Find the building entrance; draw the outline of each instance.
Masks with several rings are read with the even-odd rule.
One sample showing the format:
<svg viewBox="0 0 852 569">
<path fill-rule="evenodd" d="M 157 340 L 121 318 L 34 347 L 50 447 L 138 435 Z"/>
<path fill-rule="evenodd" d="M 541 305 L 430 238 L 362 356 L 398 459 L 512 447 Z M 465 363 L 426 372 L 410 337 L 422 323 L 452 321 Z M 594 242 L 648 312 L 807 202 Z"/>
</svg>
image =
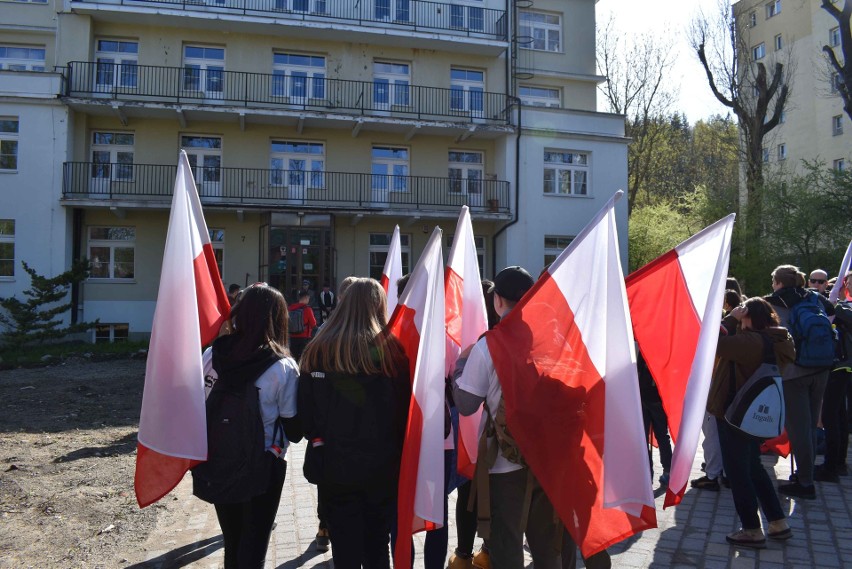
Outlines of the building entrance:
<svg viewBox="0 0 852 569">
<path fill-rule="evenodd" d="M 260 273 L 265 281 L 282 291 L 288 302 L 296 302 L 295 293 L 307 282 L 312 293 L 312 302 L 316 297 L 317 293 L 326 282 L 333 284 L 334 278 L 332 267 L 333 247 L 331 224 L 306 226 L 304 222 L 307 215 L 301 217 L 302 225 L 277 225 L 275 221 L 291 221 L 287 219 L 275 220 L 277 216 L 291 217 L 285 214 L 272 214 L 271 224 L 261 227 L 262 255 Z M 309 216 L 319 218 L 307 220 L 315 222 L 325 220 L 330 223 L 330 216 Z"/>
</svg>

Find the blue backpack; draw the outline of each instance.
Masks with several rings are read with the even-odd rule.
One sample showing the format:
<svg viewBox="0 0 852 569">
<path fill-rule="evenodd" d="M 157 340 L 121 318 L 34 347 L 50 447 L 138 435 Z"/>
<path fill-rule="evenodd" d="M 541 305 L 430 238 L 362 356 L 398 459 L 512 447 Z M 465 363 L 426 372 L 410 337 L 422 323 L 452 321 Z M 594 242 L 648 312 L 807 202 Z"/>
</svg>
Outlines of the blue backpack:
<svg viewBox="0 0 852 569">
<path fill-rule="evenodd" d="M 828 367 L 834 364 L 836 353 L 836 333 L 824 311 L 816 293 L 809 291 L 801 301 L 790 309 L 788 327 L 795 343 L 796 351 L 795 363 L 804 367 Z"/>
</svg>

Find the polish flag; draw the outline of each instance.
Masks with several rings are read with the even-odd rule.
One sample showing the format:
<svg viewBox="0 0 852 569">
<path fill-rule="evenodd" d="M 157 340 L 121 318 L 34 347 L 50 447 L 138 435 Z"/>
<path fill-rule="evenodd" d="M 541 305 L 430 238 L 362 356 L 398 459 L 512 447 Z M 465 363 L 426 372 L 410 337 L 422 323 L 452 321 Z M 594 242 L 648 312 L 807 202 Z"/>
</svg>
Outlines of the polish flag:
<svg viewBox="0 0 852 569">
<path fill-rule="evenodd" d="M 849 245 L 842 261 L 836 282 L 829 294 L 829 300 L 833 305 L 837 302 L 843 279 L 848 271 L 852 268 L 852 240 Z M 846 290 L 844 300 L 852 300 L 852 296 L 849 290 Z"/>
<path fill-rule="evenodd" d="M 449 369 L 452 370 L 460 352 L 475 343 L 488 327 L 485 303 L 478 266 L 477 255 L 469 209 L 465 204 L 461 210 L 452 246 L 449 255 L 445 277 L 446 327 L 449 340 L 447 357 L 450 362 Z M 478 411 L 470 416 L 459 416 L 458 457 L 458 471 L 472 480 L 474 474 L 481 422 L 482 406 Z"/>
<path fill-rule="evenodd" d="M 791 454 L 791 446 L 786 429 L 779 436 L 774 438 L 765 440 L 760 447 L 760 453 L 767 453 L 772 452 L 786 458 Z"/>
<path fill-rule="evenodd" d="M 400 235 L 400 230 L 397 224 L 394 229 L 380 282 L 386 293 L 387 297 L 387 309 L 388 319 L 392 315 L 398 303 L 397 282 L 403 276 L 402 269 L 402 261 Z"/>
<path fill-rule="evenodd" d="M 730 253 L 731 237 L 735 214 L 730 214 L 627 277 L 626 284 L 634 333 L 640 350 L 656 383 L 668 418 L 669 428 L 675 444 L 669 483 L 663 507 L 679 504 L 686 488 L 695 454 L 704 417 L 716 351 Z"/>
<path fill-rule="evenodd" d="M 159 500 L 179 483 L 188 469 L 207 459 L 206 416 L 201 347 L 215 338 L 230 309 L 227 297 L 219 275 L 202 210 L 186 153 L 182 150 L 179 160 L 148 355 L 138 438 L 135 480 L 135 492 L 140 507 L 145 507 Z"/>
<path fill-rule="evenodd" d="M 444 318 L 444 271 L 441 245 L 442 231 L 436 227 L 406 286 L 389 326 L 391 333 L 400 340 L 410 361 L 412 382 L 412 393 L 400 471 L 398 499 L 398 531 L 394 556 L 396 569 L 410 568 L 411 560 L 411 540 L 407 537 L 419 531 L 436 529 L 443 525 L 444 459 L 444 390 L 446 337 Z"/>
<path fill-rule="evenodd" d="M 618 246 L 614 205 L 623 194 L 620 190 L 561 254 L 527 294 L 485 338 L 503 391 L 508 428 L 518 443 L 519 449 L 585 558 L 645 529 L 657 527 L 639 396 L 634 345 Z"/>
</svg>

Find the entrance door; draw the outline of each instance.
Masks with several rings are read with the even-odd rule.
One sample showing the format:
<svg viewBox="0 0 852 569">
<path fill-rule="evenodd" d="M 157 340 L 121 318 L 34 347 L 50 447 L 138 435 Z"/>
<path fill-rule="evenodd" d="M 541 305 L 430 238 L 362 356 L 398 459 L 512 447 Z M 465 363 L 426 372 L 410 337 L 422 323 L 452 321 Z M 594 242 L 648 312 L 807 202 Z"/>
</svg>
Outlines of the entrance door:
<svg viewBox="0 0 852 569">
<path fill-rule="evenodd" d="M 308 281 L 313 306 L 316 296 L 325 282 L 334 282 L 331 268 L 332 250 L 330 229 L 311 227 L 277 227 L 273 226 L 269 229 L 268 252 L 268 283 L 281 290 L 289 302 L 295 302 L 295 292 L 305 287 L 303 282 Z"/>
</svg>

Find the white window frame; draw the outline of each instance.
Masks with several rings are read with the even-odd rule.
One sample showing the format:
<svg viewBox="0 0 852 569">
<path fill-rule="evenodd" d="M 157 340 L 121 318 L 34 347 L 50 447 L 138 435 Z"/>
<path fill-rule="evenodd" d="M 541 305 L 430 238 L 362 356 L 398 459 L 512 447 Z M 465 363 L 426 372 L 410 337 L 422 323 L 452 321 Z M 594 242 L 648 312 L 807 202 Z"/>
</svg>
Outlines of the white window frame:
<svg viewBox="0 0 852 569">
<path fill-rule="evenodd" d="M 749 27 L 753 27 L 752 28 L 757 26 L 757 17 L 756 12 L 752 11 L 749 15 Z"/>
<path fill-rule="evenodd" d="M 15 276 L 16 265 L 15 260 L 15 234 L 16 224 L 14 219 L 0 219 L 0 280 L 13 280 Z M 11 257 L 3 256 L 2 250 L 7 247 L 11 244 Z"/>
<path fill-rule="evenodd" d="M 182 62 L 183 72 L 181 78 L 181 87 L 184 92 L 199 93 L 205 98 L 216 99 L 222 98 L 224 93 L 226 51 L 224 46 L 194 44 L 184 44 L 182 48 Z M 189 49 L 203 51 L 200 55 L 187 55 Z M 221 58 L 217 57 L 218 52 L 221 52 Z"/>
<path fill-rule="evenodd" d="M 328 14 L 327 0 L 275 0 L 274 8 L 276 11 L 291 12 L 309 13 L 317 15 L 321 15 Z"/>
<path fill-rule="evenodd" d="M 778 157 L 778 161 L 782 161 L 787 159 L 787 150 L 786 145 L 787 144 L 783 143 L 778 145 L 778 151 L 777 149 Z"/>
<path fill-rule="evenodd" d="M 519 85 L 519 95 L 522 105 L 549 108 L 561 108 L 561 90 L 558 88 L 529 85 Z M 552 96 L 545 96 L 548 94 Z"/>
<path fill-rule="evenodd" d="M 781 13 L 781 0 L 773 0 L 765 5 L 766 19 L 769 19 L 776 16 Z"/>
<path fill-rule="evenodd" d="M 519 35 L 524 38 L 529 38 L 529 43 L 525 42 L 519 46 L 524 49 L 557 53 L 562 53 L 562 15 L 530 10 L 519 10 Z"/>
<path fill-rule="evenodd" d="M 373 191 L 386 192 L 409 192 L 408 181 L 410 173 L 410 149 L 406 147 L 390 145 L 373 145 L 371 151 L 371 173 L 372 179 L 371 183 Z M 389 150 L 394 155 L 388 156 L 376 156 L 376 150 Z M 377 171 L 384 167 L 385 171 Z"/>
<path fill-rule="evenodd" d="M 762 160 L 764 163 L 768 163 L 770 158 L 770 149 L 767 147 L 763 147 L 762 150 Z"/>
<path fill-rule="evenodd" d="M 841 43 L 841 39 L 839 27 L 834 27 L 829 30 L 829 45 L 832 47 L 838 47 Z"/>
<path fill-rule="evenodd" d="M 845 171 L 845 159 L 841 158 L 839 159 L 835 159 L 833 162 L 833 169 L 837 171 L 841 172 Z"/>
<path fill-rule="evenodd" d="M 455 195 L 468 195 L 481 197 L 483 188 L 484 173 L 484 152 L 472 150 L 450 149 L 448 153 L 448 175 L 450 182 L 449 193 Z"/>
<path fill-rule="evenodd" d="M 286 98 L 291 102 L 304 103 L 310 100 L 324 100 L 326 96 L 327 58 L 320 54 L 307 54 L 288 52 L 274 52 L 273 58 L 272 96 Z"/>
<path fill-rule="evenodd" d="M 376 109 L 389 109 L 393 107 L 411 107 L 411 64 L 407 62 L 380 60 L 373 60 L 373 103 Z"/>
<path fill-rule="evenodd" d="M 843 115 L 836 115 L 832 117 L 832 136 L 838 136 L 843 134 Z"/>
<path fill-rule="evenodd" d="M 841 82 L 841 78 L 840 74 L 836 72 L 832 72 L 830 80 L 831 82 L 831 93 L 835 94 L 839 94 L 840 90 L 839 86 Z"/>
<path fill-rule="evenodd" d="M 135 262 L 136 228 L 132 226 L 89 226 L 87 232 L 87 245 L 88 257 L 93 266 L 88 280 L 97 281 L 111 280 L 116 281 L 135 281 Z M 105 248 L 109 250 L 109 261 L 103 262 L 91 252 L 95 248 Z M 130 276 L 117 276 L 117 263 L 132 264 Z M 116 253 L 121 250 L 130 250 L 132 261 L 116 261 Z M 93 231 L 100 230 L 116 231 L 115 235 L 104 238 L 93 237 Z M 101 265 L 106 265 L 106 276 L 94 276 Z"/>
<path fill-rule="evenodd" d="M 95 59 L 96 63 L 95 76 L 95 90 L 110 92 L 115 88 L 126 89 L 136 89 L 138 85 L 138 41 L 108 38 L 96 38 L 95 43 Z"/>
<path fill-rule="evenodd" d="M 454 0 L 450 6 L 450 28 L 468 30 L 476 32 L 480 32 L 484 31 L 484 9 L 482 0 Z"/>
<path fill-rule="evenodd" d="M 292 187 L 316 189 L 325 189 L 325 143 L 318 141 L 294 140 L 271 140 L 270 159 L 270 185 L 280 187 Z"/>
<path fill-rule="evenodd" d="M 761 42 L 752 48 L 752 54 L 753 60 L 757 61 L 765 57 L 766 53 L 765 47 L 765 43 Z"/>
<path fill-rule="evenodd" d="M 221 196 L 222 184 L 222 170 L 224 141 L 221 135 L 209 135 L 197 133 L 182 133 L 179 140 L 180 148 L 186 151 L 190 165 L 193 171 L 195 182 L 201 196 L 205 198 Z M 210 141 L 212 145 L 196 145 L 193 141 Z"/>
<path fill-rule="evenodd" d="M 481 70 L 456 67 L 451 67 L 451 76 L 450 110 L 455 113 L 469 113 L 474 116 L 482 117 L 484 112 L 485 84 L 486 79 L 485 72 Z"/>
<path fill-rule="evenodd" d="M 369 233 L 368 240 L 368 272 L 371 278 L 380 280 L 392 237 L 392 233 Z M 411 269 L 411 234 L 400 233 L 400 246 L 402 262 L 402 274 L 404 275 L 409 273 Z M 374 255 L 380 255 L 384 253 L 383 258 L 376 257 L 374 262 Z M 389 283 L 389 287 L 397 287 L 396 283 Z M 374 243 L 374 236 L 376 241 L 386 241 L 383 243 Z"/>
<path fill-rule="evenodd" d="M 92 131 L 91 143 L 92 171 L 91 176 L 93 180 L 104 180 L 126 182 L 132 182 L 134 178 L 134 152 L 135 136 L 134 132 L 109 131 Z M 120 138 L 126 142 L 127 137 L 131 137 L 130 144 L 124 144 L 116 142 Z M 105 156 L 109 161 L 104 161 Z"/>
<path fill-rule="evenodd" d="M 46 68 L 46 47 L 42 45 L 4 44 L 0 44 L 0 69 L 4 70 L 21 71 L 30 71 L 43 72 Z"/>
<path fill-rule="evenodd" d="M 545 148 L 544 153 L 544 178 L 543 191 L 544 195 L 583 197 L 589 197 L 591 193 L 591 152 Z M 577 191 L 577 185 L 581 185 L 582 191 Z"/>
<path fill-rule="evenodd" d="M 412 10 L 417 10 L 417 3 L 410 0 L 372 0 L 373 4 L 373 14 L 376 21 L 391 22 L 408 23 L 412 21 Z"/>
<path fill-rule="evenodd" d="M 129 341 L 129 323 L 99 323 L 92 329 L 92 343 L 106 343 L 125 342 Z M 117 328 L 121 328 L 125 330 L 123 336 L 125 337 L 117 337 Z M 102 333 L 106 331 L 106 338 L 101 334 L 99 337 L 99 333 Z"/>
<path fill-rule="evenodd" d="M 569 246 L 576 236 L 564 235 L 545 235 L 543 239 L 544 245 L 544 267 L 548 266 L 555 261 L 565 248 Z"/>
<path fill-rule="evenodd" d="M 18 171 L 20 121 L 19 117 L 0 116 L 0 172 L 13 173 Z"/>
<path fill-rule="evenodd" d="M 221 228 L 208 228 L 208 233 L 221 279 L 224 275 L 224 261 L 225 239 L 225 230 Z"/>
<path fill-rule="evenodd" d="M 783 38 L 782 34 L 777 34 L 774 38 L 774 47 L 775 51 L 780 51 L 783 47 Z"/>
</svg>

